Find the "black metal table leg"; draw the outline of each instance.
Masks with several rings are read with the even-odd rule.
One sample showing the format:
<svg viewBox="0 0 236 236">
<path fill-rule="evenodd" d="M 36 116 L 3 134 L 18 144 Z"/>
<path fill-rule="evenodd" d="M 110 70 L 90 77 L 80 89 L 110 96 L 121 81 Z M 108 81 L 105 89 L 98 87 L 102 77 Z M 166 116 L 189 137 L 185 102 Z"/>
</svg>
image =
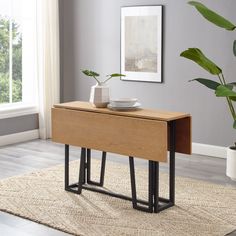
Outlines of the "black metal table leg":
<svg viewBox="0 0 236 236">
<path fill-rule="evenodd" d="M 102 154 L 101 169 L 100 174 L 100 178 L 99 182 L 93 181 L 91 179 L 91 150 L 89 149 L 87 149 L 87 166 L 86 164 L 87 172 L 87 183 L 92 185 L 101 186 L 101 188 L 104 184 L 105 169 L 106 159 L 106 152 L 103 151 Z"/>
<path fill-rule="evenodd" d="M 175 121 L 172 121 L 170 124 L 170 142 L 169 159 L 169 194 L 170 202 L 174 203 L 173 204 L 174 206 L 175 202 L 175 138 L 176 140 L 175 131 Z"/>
<path fill-rule="evenodd" d="M 153 170 L 153 166 L 154 162 L 153 161 L 149 161 L 149 172 L 148 170 L 149 175 L 148 188 L 148 200 L 149 204 L 148 208 L 150 209 L 148 209 L 151 214 L 153 211 L 153 201 L 154 185 L 155 184 L 154 181 Z"/>
<path fill-rule="evenodd" d="M 69 145 L 65 144 L 65 190 L 67 190 L 69 186 Z"/>
<path fill-rule="evenodd" d="M 130 156 L 129 158 L 130 170 L 131 186 L 132 200 L 133 208 L 139 210 L 151 213 L 154 211 L 158 212 L 157 211 L 158 205 L 158 179 L 155 177 L 157 177 L 157 173 L 156 169 L 160 166 L 157 166 L 155 161 L 149 161 L 149 171 L 148 190 L 148 201 L 144 203 L 146 204 L 140 203 L 143 205 L 138 205 L 137 203 L 138 203 L 136 190 L 135 171 L 134 166 L 134 162 L 133 157 Z M 148 205 L 146 206 L 142 206 L 144 205 Z"/>
<path fill-rule="evenodd" d="M 79 176 L 78 187 L 78 194 L 81 194 L 82 190 L 83 183 L 85 182 L 85 164 L 86 154 L 86 150 L 87 149 L 83 148 L 81 150 L 80 166 Z"/>
<path fill-rule="evenodd" d="M 103 186 L 104 184 L 105 169 L 106 161 L 106 152 L 103 152 L 102 155 L 101 171 L 100 176 L 100 185 Z"/>
<path fill-rule="evenodd" d="M 134 209 L 137 209 L 137 203 L 136 188 L 135 173 L 134 166 L 134 162 L 133 157 L 130 156 L 129 159 L 130 172 L 131 186 L 132 200 L 132 204 Z"/>
<path fill-rule="evenodd" d="M 91 149 L 87 149 L 87 154 L 86 152 L 87 156 L 86 157 L 87 161 L 86 165 L 87 171 L 87 183 L 91 182 L 90 181 L 91 175 Z"/>
<path fill-rule="evenodd" d="M 154 206 L 154 213 L 157 213 L 159 210 L 159 162 L 154 162 L 153 165 L 153 170 L 154 186 L 153 190 Z"/>
<path fill-rule="evenodd" d="M 120 194 L 111 192 L 104 189 L 92 187 L 94 185 L 102 187 L 104 183 L 105 168 L 106 160 L 106 152 L 102 152 L 102 157 L 100 177 L 100 181 L 96 182 L 91 180 L 91 149 L 81 148 L 81 156 L 80 163 L 79 178 L 78 182 L 73 184 L 69 184 L 69 145 L 65 144 L 65 190 L 69 191 L 74 193 L 81 194 L 83 188 L 84 189 L 104 194 L 126 200 L 132 201 L 133 207 L 135 209 L 151 213 L 153 212 L 157 213 L 174 205 L 175 201 L 175 141 L 176 137 L 175 132 L 175 120 L 168 123 L 170 128 L 169 133 L 169 195 L 169 199 L 164 198 L 159 196 L 159 162 L 155 161 L 149 160 L 148 176 L 148 201 L 142 200 L 137 198 L 136 184 L 135 177 L 134 159 L 131 155 L 129 158 L 130 171 L 131 187 L 132 197 L 127 196 Z"/>
</svg>

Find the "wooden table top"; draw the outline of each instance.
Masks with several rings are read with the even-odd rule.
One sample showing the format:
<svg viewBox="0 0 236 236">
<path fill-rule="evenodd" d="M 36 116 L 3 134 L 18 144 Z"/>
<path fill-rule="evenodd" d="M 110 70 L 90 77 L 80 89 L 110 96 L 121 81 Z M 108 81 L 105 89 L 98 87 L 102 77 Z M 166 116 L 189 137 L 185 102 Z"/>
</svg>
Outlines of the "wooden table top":
<svg viewBox="0 0 236 236">
<path fill-rule="evenodd" d="M 54 105 L 55 108 L 62 108 L 67 109 L 84 111 L 101 113 L 115 115 L 132 117 L 139 118 L 155 120 L 168 121 L 176 120 L 181 119 L 185 117 L 190 117 L 190 114 L 178 112 L 172 112 L 159 110 L 149 109 L 139 109 L 131 111 L 116 111 L 105 108 L 99 108 L 93 107 L 92 103 L 80 101 L 72 101 L 74 102 L 63 103 Z"/>
</svg>

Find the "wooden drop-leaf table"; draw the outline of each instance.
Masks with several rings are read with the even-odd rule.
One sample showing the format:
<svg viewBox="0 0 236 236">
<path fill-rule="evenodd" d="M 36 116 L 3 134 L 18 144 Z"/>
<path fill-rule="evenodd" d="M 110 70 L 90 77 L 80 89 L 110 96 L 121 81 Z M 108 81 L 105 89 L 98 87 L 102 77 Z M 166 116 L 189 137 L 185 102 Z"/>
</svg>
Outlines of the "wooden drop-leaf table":
<svg viewBox="0 0 236 236">
<path fill-rule="evenodd" d="M 191 154 L 191 115 L 178 112 L 169 112 L 157 110 L 145 109 L 140 109 L 133 111 L 113 111 L 106 108 L 96 108 L 87 102 L 76 101 L 74 102 L 64 103 L 55 105 L 52 109 L 52 141 L 65 144 L 65 190 L 75 193 L 81 194 L 83 188 L 84 189 L 98 192 L 123 199 L 132 201 L 133 208 L 148 212 L 159 212 L 174 205 L 175 203 L 175 152 Z M 117 153 L 129 157 L 131 188 L 132 196 L 126 196 L 121 194 L 108 191 L 103 188 L 105 171 L 106 156 L 107 152 Z M 137 199 L 134 163 L 134 157 L 145 159 L 149 161 L 148 176 L 148 201 Z M 77 183 L 69 184 L 69 145 L 81 147 L 79 178 Z M 164 198 L 159 196 L 159 162 L 166 162 L 169 161 L 169 198 Z M 91 149 L 102 151 L 102 158 L 100 180 L 97 182 L 91 180 Z"/>
</svg>

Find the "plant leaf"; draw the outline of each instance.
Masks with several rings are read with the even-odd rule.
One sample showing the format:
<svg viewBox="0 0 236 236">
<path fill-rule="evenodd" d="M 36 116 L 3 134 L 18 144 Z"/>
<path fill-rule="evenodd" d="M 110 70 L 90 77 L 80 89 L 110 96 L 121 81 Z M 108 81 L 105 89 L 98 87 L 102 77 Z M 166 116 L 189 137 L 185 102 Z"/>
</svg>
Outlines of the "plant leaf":
<svg viewBox="0 0 236 236">
<path fill-rule="evenodd" d="M 236 83 L 234 82 L 230 83 L 229 83 L 225 85 L 228 89 L 233 90 L 234 86 L 236 86 Z M 233 96 L 229 96 L 229 99 L 233 101 L 236 101 L 236 97 Z"/>
<path fill-rule="evenodd" d="M 196 48 L 189 48 L 189 49 L 184 51 L 179 55 L 183 57 L 184 57 L 193 61 L 199 65 L 210 73 L 214 75 L 219 75 L 222 71 L 216 64 L 209 59 L 202 53 L 200 49 Z"/>
<path fill-rule="evenodd" d="M 234 40 L 233 45 L 233 51 L 235 58 L 236 56 L 236 40 Z"/>
<path fill-rule="evenodd" d="M 227 86 L 223 85 L 219 85 L 216 90 L 216 92 L 215 92 L 217 97 L 231 97 L 236 98 L 236 92 L 233 91 L 226 85 Z"/>
<path fill-rule="evenodd" d="M 113 77 L 118 77 L 127 76 L 122 74 L 116 73 L 111 74 L 106 76 Z"/>
<path fill-rule="evenodd" d="M 87 76 L 93 77 L 97 77 L 100 75 L 98 73 L 90 70 L 82 70 L 83 73 Z"/>
<path fill-rule="evenodd" d="M 233 82 L 226 84 L 230 86 L 230 84 L 233 88 L 234 87 L 236 86 L 236 82 Z"/>
<path fill-rule="evenodd" d="M 235 29 L 236 27 L 235 25 L 228 20 L 223 17 L 210 9 L 206 7 L 206 6 L 199 2 L 195 1 L 188 2 L 188 3 L 196 8 L 203 17 L 212 23 L 218 26 L 227 30 L 231 30 L 231 31 Z"/>
<path fill-rule="evenodd" d="M 236 83 L 234 82 L 226 84 L 226 88 L 227 87 L 232 90 L 233 90 L 233 89 L 236 85 Z"/>
<path fill-rule="evenodd" d="M 217 90 L 215 89 L 221 84 L 212 80 L 201 78 L 195 78 L 197 79 L 190 80 L 190 82 L 192 81 L 196 81 L 200 83 L 213 90 Z"/>
<path fill-rule="evenodd" d="M 235 130 L 236 128 L 236 120 L 234 120 L 233 127 Z"/>
</svg>

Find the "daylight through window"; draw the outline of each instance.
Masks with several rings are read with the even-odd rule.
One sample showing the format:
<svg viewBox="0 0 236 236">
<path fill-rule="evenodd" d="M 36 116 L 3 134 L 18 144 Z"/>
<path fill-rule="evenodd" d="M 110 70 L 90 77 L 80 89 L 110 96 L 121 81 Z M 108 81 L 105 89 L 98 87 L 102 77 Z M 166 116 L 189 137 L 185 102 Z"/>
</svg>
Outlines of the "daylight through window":
<svg viewBox="0 0 236 236">
<path fill-rule="evenodd" d="M 31 104 L 36 103 L 36 36 L 36 0 L 0 0 L 0 106 L 15 103 L 24 103 Z"/>
</svg>

